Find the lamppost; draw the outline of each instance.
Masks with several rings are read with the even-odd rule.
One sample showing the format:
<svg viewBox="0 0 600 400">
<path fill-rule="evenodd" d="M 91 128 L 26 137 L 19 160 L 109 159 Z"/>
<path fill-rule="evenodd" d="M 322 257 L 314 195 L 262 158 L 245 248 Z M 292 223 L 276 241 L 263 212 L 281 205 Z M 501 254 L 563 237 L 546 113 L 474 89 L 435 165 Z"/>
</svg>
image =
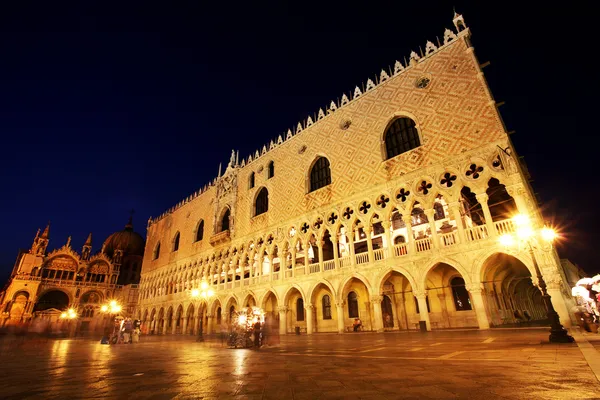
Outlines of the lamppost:
<svg viewBox="0 0 600 400">
<path fill-rule="evenodd" d="M 509 234 L 504 234 L 499 237 L 499 243 L 507 247 L 512 247 L 524 245 L 532 260 L 537 277 L 538 283 L 551 325 L 549 341 L 553 343 L 569 343 L 574 342 L 574 338 L 570 336 L 560 322 L 558 314 L 555 310 L 552 303 L 551 298 L 547 291 L 547 287 L 542 275 L 534 253 L 534 249 L 542 248 L 547 245 L 550 249 L 558 234 L 552 229 L 545 226 L 539 229 L 534 228 L 528 216 L 520 214 L 512 218 L 516 228 L 515 233 Z"/>
<path fill-rule="evenodd" d="M 71 335 L 71 321 L 76 318 L 77 318 L 77 314 L 74 308 L 69 308 L 66 312 L 62 312 L 60 316 L 60 317 L 63 321 L 66 320 L 68 321 L 67 330 L 67 334 L 69 338 Z"/>
<path fill-rule="evenodd" d="M 206 281 L 202 281 L 201 284 L 200 289 L 195 288 L 191 290 L 191 297 L 195 299 L 199 298 L 205 302 L 208 306 L 208 301 L 214 294 L 214 290 L 210 289 L 208 284 Z M 197 342 L 204 342 L 203 331 L 203 318 L 200 313 L 199 334 L 198 332 Z"/>
<path fill-rule="evenodd" d="M 110 317 L 117 314 L 121 312 L 122 308 L 120 304 L 115 300 L 112 300 L 108 303 L 101 306 L 101 312 L 105 314 L 104 325 L 104 336 L 107 337 L 107 332 L 108 334 L 106 323 L 107 323 L 106 314 Z"/>
</svg>

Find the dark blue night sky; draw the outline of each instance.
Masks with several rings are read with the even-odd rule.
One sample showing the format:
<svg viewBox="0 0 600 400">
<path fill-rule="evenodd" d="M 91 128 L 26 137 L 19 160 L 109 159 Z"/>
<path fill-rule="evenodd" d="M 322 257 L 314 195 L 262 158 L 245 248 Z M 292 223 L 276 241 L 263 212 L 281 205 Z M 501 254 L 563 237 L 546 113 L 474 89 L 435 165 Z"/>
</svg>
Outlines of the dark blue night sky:
<svg viewBox="0 0 600 400">
<path fill-rule="evenodd" d="M 499 2 L 341 2 L 337 3 L 217 2 L 206 8 L 199 1 L 155 2 L 17 2 L 4 2 L 0 8 L 0 222 L 0 280 L 7 278 L 20 248 L 28 248 L 37 229 L 52 221 L 50 249 L 62 246 L 71 234 L 73 246 L 79 250 L 89 232 L 93 233 L 95 251 L 109 234 L 123 228 L 133 207 L 135 229 L 144 235 L 148 217 L 160 214 L 216 176 L 219 162 L 226 164 L 233 148 L 244 157 L 329 103 L 393 63 L 452 27 L 453 5 L 464 15 L 480 62 L 492 61 L 484 70 L 496 99 L 507 102 L 500 109 L 520 155 L 525 156 L 548 218 L 556 221 L 568 238 L 568 246 L 561 246 L 561 253 L 592 273 L 600 271 L 594 262 L 595 232 L 600 226 L 597 177 L 591 161 L 597 159 L 596 135 L 596 72 L 591 61 L 598 41 L 596 10 L 586 9 L 571 2 L 554 9 Z"/>
</svg>

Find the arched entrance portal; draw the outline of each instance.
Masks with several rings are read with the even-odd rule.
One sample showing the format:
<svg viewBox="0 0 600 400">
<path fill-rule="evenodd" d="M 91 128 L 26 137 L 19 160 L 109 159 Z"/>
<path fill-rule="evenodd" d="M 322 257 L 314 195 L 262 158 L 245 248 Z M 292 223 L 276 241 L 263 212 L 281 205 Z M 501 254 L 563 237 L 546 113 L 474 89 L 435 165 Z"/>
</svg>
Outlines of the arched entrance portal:
<svg viewBox="0 0 600 400">
<path fill-rule="evenodd" d="M 458 270 L 451 265 L 444 263 L 438 263 L 428 272 L 426 282 L 427 296 L 430 322 L 433 329 L 440 328 L 475 327 L 479 327 L 476 313 L 474 310 L 473 302 L 466 288 L 464 279 Z"/>
<path fill-rule="evenodd" d="M 51 290 L 42 295 L 38 300 L 34 308 L 34 311 L 41 311 L 53 308 L 59 310 L 63 311 L 68 309 L 69 303 L 69 298 L 67 294 L 59 290 Z"/>
<path fill-rule="evenodd" d="M 419 316 L 416 299 L 414 295 L 412 286 L 406 276 L 399 272 L 395 271 L 391 271 L 384 277 L 380 291 L 383 295 L 381 306 L 384 329 L 389 330 L 403 330 L 416 329 L 419 323 Z"/>
<path fill-rule="evenodd" d="M 284 304 L 286 307 L 285 318 L 286 332 L 294 332 L 297 326 L 301 331 L 306 331 L 306 325 L 304 303 L 301 292 L 293 286 L 287 293 L 284 300 Z"/>
<path fill-rule="evenodd" d="M 272 334 L 279 335 L 279 323 L 278 304 L 277 299 L 273 292 L 269 292 L 263 301 L 263 305 L 262 307 L 265 313 L 265 328 L 267 336 Z"/>
<path fill-rule="evenodd" d="M 336 309 L 335 297 L 330 288 L 325 283 L 320 283 L 315 286 L 312 292 L 311 302 L 314 306 L 314 311 L 312 316 L 313 320 L 313 332 L 336 332 L 338 329 L 337 321 L 340 316 L 344 321 L 346 320 L 343 315 L 339 316 Z"/>
<path fill-rule="evenodd" d="M 504 253 L 496 253 L 488 258 L 484 263 L 482 271 L 482 280 L 484 287 L 484 297 L 491 326 L 530 325 L 536 326 L 541 325 L 549 325 L 546 315 L 546 311 L 540 291 L 537 287 L 533 286 L 529 269 L 519 259 Z"/>
</svg>

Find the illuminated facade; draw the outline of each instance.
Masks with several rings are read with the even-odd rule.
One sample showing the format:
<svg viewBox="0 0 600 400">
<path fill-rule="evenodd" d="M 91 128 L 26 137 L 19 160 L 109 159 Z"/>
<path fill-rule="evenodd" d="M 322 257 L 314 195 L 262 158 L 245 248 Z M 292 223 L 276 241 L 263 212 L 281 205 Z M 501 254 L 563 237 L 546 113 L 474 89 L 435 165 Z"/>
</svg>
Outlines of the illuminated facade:
<svg viewBox="0 0 600 400">
<path fill-rule="evenodd" d="M 42 233 L 38 231 L 29 250 L 19 254 L 11 275 L 2 293 L 0 293 L 1 326 L 20 325 L 28 325 L 35 330 L 60 330 L 64 322 L 59 319 L 62 312 L 72 308 L 77 318 L 76 323 L 71 324 L 73 330 L 81 334 L 101 331 L 107 316 L 101 313 L 101 306 L 109 300 L 116 300 L 122 305 L 124 314 L 133 313 L 138 297 L 138 288 L 145 242 L 142 236 L 134 232 L 131 219 L 124 229 L 109 236 L 98 253 L 92 255 L 92 235 L 89 235 L 80 254 L 71 248 L 70 237 L 65 245 L 51 252 L 47 252 L 50 237 L 48 225 Z"/>
<path fill-rule="evenodd" d="M 440 43 L 426 42 L 424 54 L 411 53 L 408 63 L 399 62 L 332 104 L 243 160 L 234 151 L 227 167 L 215 180 L 157 218 L 150 218 L 141 281 L 138 314 L 147 333 L 197 333 L 202 320 L 204 331 L 215 332 L 226 328 L 232 311 L 248 305 L 260 306 L 267 312 L 267 325 L 283 334 L 300 330 L 307 333 L 349 331 L 358 316 L 366 331 L 417 329 L 423 320 L 428 329 L 501 326 L 524 320 L 543 320 L 545 315 L 532 260 L 525 248 L 508 248 L 499 243 L 499 236 L 516 231 L 511 217 L 518 212 L 529 215 L 535 227 L 544 224 L 529 184 L 527 174 L 510 141 L 469 39 L 470 33 L 461 15 L 454 15 L 455 32 L 447 28 Z M 553 248 L 541 246 L 534 252 L 563 325 L 570 326 L 569 308 L 571 300 L 559 259 Z M 189 295 L 205 281 L 216 294 L 205 302 Z"/>
</svg>

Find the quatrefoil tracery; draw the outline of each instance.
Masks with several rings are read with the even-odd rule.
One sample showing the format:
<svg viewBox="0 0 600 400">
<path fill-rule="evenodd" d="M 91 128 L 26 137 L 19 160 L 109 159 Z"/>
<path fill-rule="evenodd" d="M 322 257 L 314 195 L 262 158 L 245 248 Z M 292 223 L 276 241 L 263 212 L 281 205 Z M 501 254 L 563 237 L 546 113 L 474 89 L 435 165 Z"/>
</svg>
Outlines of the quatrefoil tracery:
<svg viewBox="0 0 600 400">
<path fill-rule="evenodd" d="M 423 194 L 426 195 L 428 194 L 430 189 L 432 188 L 432 184 L 427 182 L 428 181 L 423 180 L 420 184 L 417 190 Z"/>
<path fill-rule="evenodd" d="M 446 172 L 440 182 L 440 184 L 449 188 L 453 186 L 453 182 L 457 179 L 457 176 L 450 173 L 451 172 Z"/>
<path fill-rule="evenodd" d="M 466 176 L 470 176 L 474 179 L 475 179 L 479 178 L 480 174 L 484 169 L 482 166 L 478 166 L 474 163 L 470 165 L 468 170 L 466 172 Z"/>
<path fill-rule="evenodd" d="M 305 234 L 306 234 L 310 227 L 308 224 L 308 223 L 305 222 L 301 227 L 302 232 Z"/>
<path fill-rule="evenodd" d="M 315 221 L 314 226 L 316 229 L 320 229 L 320 228 L 323 223 L 322 219 L 320 217 Z"/>
<path fill-rule="evenodd" d="M 349 220 L 351 217 L 353 213 L 353 211 L 350 207 L 346 207 L 345 211 L 343 213 L 344 218 L 347 220 Z"/>
<path fill-rule="evenodd" d="M 362 214 L 367 214 L 369 209 L 371 208 L 371 205 L 365 201 L 364 200 L 359 209 Z"/>
<path fill-rule="evenodd" d="M 329 223 L 333 226 L 338 218 L 338 216 L 334 213 L 336 212 L 332 212 L 328 218 Z"/>
<path fill-rule="evenodd" d="M 377 203 L 377 205 L 381 208 L 386 208 L 387 204 L 390 200 L 386 195 L 382 195 L 378 198 Z"/>
<path fill-rule="evenodd" d="M 406 188 L 401 188 L 396 197 L 397 200 L 402 200 L 400 201 L 405 202 L 410 194 L 410 191 L 405 189 Z"/>
</svg>

